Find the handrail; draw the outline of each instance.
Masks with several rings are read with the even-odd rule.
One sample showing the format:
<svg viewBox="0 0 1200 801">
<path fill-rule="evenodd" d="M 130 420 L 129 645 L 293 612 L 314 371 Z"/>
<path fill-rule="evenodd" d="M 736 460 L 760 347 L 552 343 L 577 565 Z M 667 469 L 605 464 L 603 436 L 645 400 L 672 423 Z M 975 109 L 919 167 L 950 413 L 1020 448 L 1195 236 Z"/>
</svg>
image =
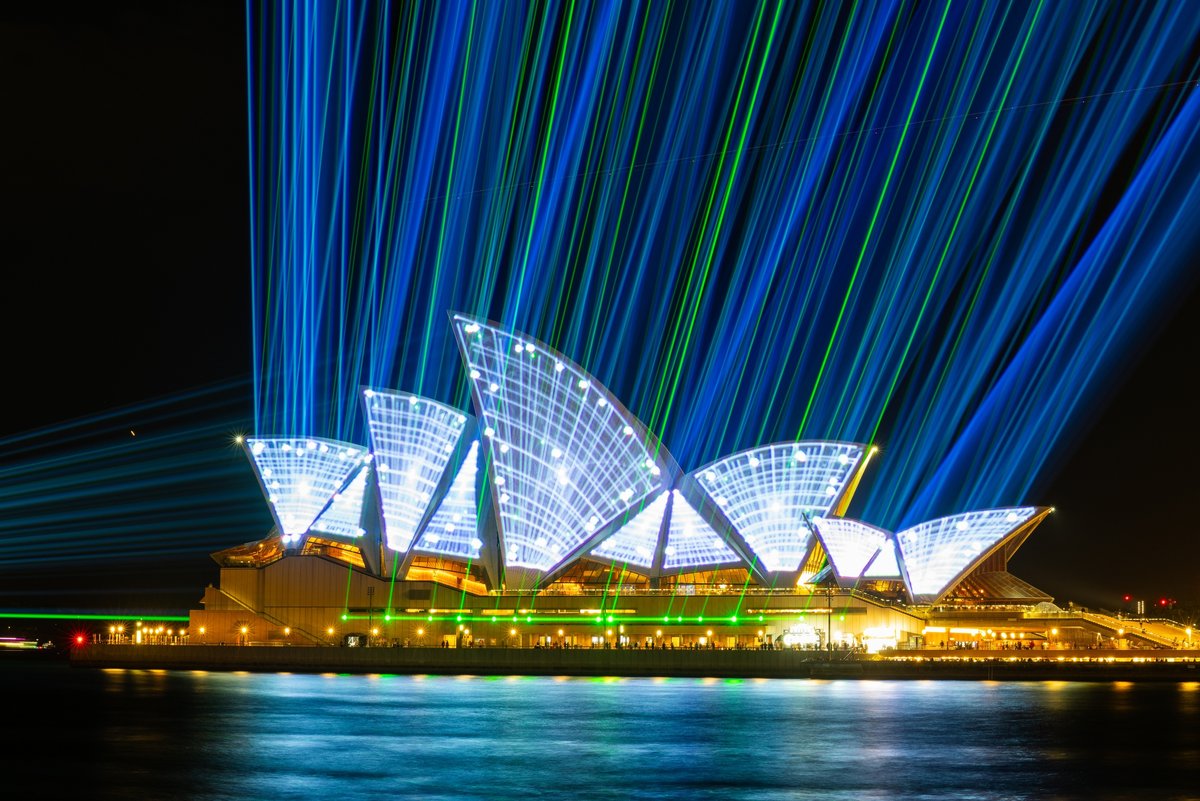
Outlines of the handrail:
<svg viewBox="0 0 1200 801">
<path fill-rule="evenodd" d="M 256 610 L 248 604 L 221 588 L 215 588 L 220 593 L 248 612 L 264 618 L 278 626 L 291 629 L 291 631 L 299 633 L 317 645 L 327 645 L 328 641 L 300 627 L 291 625 L 269 613 Z"/>
</svg>

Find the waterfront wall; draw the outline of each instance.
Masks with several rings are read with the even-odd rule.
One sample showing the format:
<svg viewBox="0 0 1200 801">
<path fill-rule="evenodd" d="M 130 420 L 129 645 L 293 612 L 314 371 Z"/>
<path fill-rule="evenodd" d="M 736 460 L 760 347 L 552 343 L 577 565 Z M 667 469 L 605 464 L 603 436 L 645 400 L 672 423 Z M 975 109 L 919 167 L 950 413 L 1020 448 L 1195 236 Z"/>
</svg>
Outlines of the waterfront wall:
<svg viewBox="0 0 1200 801">
<path fill-rule="evenodd" d="M 236 671 L 428 674 L 783 678 L 942 679 L 993 680 L 1137 680 L 1200 681 L 1194 652 L 1171 656 L 1165 652 L 1147 652 L 1152 661 L 1077 662 L 1052 660 L 904 661 L 863 659 L 826 661 L 813 651 L 687 650 L 364 648 L 242 646 L 90 645 L 73 650 L 70 662 L 80 668 L 189 669 Z M 1093 658 L 1103 657 L 1103 652 L 1089 652 Z"/>
</svg>

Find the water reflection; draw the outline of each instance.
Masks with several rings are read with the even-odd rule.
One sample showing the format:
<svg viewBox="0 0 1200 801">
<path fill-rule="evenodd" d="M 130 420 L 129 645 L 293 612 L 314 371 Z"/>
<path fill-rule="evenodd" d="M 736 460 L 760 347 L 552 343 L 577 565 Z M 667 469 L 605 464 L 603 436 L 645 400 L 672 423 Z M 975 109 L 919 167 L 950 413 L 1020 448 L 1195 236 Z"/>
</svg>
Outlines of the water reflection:
<svg viewBox="0 0 1200 801">
<path fill-rule="evenodd" d="M 966 682 L 738 681 L 679 679 L 388 676 L 73 671 L 64 667 L 0 675 L 8 687 L 27 686 L 39 712 L 28 716 L 34 731 L 62 748 L 30 748 L 35 739 L 5 731 L 5 753 L 20 754 L 26 767 L 90 776 L 87 797 L 294 798 L 336 797 L 689 799 L 1060 798 L 1190 797 L 1200 785 L 1200 693 L 1185 685 Z"/>
</svg>

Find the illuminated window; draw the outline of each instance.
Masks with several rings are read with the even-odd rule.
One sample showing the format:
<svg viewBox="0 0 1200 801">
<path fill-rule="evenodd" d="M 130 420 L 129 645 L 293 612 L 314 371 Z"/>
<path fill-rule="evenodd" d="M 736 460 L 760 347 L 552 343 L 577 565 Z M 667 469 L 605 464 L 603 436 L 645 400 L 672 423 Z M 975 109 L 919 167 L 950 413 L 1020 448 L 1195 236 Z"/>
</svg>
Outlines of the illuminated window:
<svg viewBox="0 0 1200 801">
<path fill-rule="evenodd" d="M 689 568 L 742 562 L 737 554 L 724 542 L 722 538 L 691 506 L 677 490 L 673 490 L 668 533 L 665 549 L 664 569 Z"/>
<path fill-rule="evenodd" d="M 993 546 L 1025 523 L 1038 512 L 1034 507 L 1020 507 L 971 512 L 925 522 L 900 532 L 896 536 L 910 583 L 910 590 L 915 598 L 936 597 L 969 566 Z"/>
<path fill-rule="evenodd" d="M 472 377 L 472 394 L 483 427 L 498 494 L 499 523 L 505 545 L 505 564 L 547 571 L 563 560 L 596 530 L 639 505 L 662 486 L 662 475 L 668 468 L 667 458 L 640 422 L 626 410 L 588 373 L 549 347 L 521 335 L 503 331 L 487 323 L 455 315 L 454 326 L 468 373 Z"/>
<path fill-rule="evenodd" d="M 412 394 L 365 390 L 364 400 L 372 444 L 387 547 L 403 553 L 409 549 L 418 527 L 462 434 L 467 418 L 461 411 Z"/>
<path fill-rule="evenodd" d="M 668 493 L 661 493 L 640 512 L 614 533 L 603 540 L 599 546 L 592 551 L 592 558 L 607 558 L 619 563 L 628 563 L 644 568 L 652 568 L 662 522 L 662 518 L 667 506 Z"/>
<path fill-rule="evenodd" d="M 841 518 L 818 518 L 812 521 L 836 576 L 847 578 L 859 578 L 867 564 L 883 545 L 886 539 L 886 532 L 882 530 L 856 520 Z"/>
<path fill-rule="evenodd" d="M 360 568 L 365 568 L 365 563 L 357 545 L 330 540 L 315 536 L 309 536 L 305 543 L 303 553 L 307 555 L 327 556 L 353 565 Z"/>
<path fill-rule="evenodd" d="M 722 511 L 768 571 L 795 571 L 799 568 L 808 549 L 810 533 L 805 517 L 826 516 L 839 498 L 863 456 L 863 447 L 852 443 L 804 441 L 772 444 L 729 456 L 695 472 L 694 477 L 712 500 Z"/>
<path fill-rule="evenodd" d="M 478 504 L 475 490 L 478 468 L 479 443 L 474 442 L 447 493 L 414 547 L 415 551 L 475 559 L 479 557 L 482 544 L 478 537 L 477 516 Z"/>
<path fill-rule="evenodd" d="M 352 471 L 359 467 L 368 455 L 363 447 L 336 441 L 313 438 L 275 438 L 271 439 L 247 439 L 245 446 L 266 493 L 276 522 L 286 541 L 294 541 L 307 532 L 313 522 L 330 501 L 333 494 L 342 488 Z"/>
<path fill-rule="evenodd" d="M 330 504 L 311 526 L 312 530 L 335 536 L 354 538 L 362 536 L 365 532 L 361 526 L 364 496 L 370 471 L 370 465 L 363 465 L 342 492 L 335 493 Z"/>
</svg>

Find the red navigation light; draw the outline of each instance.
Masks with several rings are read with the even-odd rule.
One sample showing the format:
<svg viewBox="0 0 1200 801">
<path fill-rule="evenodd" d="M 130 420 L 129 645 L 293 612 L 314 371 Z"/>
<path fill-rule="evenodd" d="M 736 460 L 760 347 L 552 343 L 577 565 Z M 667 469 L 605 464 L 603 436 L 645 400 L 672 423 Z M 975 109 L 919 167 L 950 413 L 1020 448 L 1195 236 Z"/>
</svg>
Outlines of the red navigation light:
<svg viewBox="0 0 1200 801">
<path fill-rule="evenodd" d="M 80 634 L 81 635 L 76 635 L 75 639 L 76 645 L 80 645 L 84 644 L 85 640 L 84 635 Z"/>
<path fill-rule="evenodd" d="M 1127 594 L 1125 595 L 1124 596 L 1124 601 L 1128 603 L 1131 599 L 1131 595 Z"/>
<path fill-rule="evenodd" d="M 1167 605 L 1167 601 L 1164 597 L 1164 599 L 1160 599 L 1160 604 L 1161 606 L 1165 606 Z"/>
</svg>

